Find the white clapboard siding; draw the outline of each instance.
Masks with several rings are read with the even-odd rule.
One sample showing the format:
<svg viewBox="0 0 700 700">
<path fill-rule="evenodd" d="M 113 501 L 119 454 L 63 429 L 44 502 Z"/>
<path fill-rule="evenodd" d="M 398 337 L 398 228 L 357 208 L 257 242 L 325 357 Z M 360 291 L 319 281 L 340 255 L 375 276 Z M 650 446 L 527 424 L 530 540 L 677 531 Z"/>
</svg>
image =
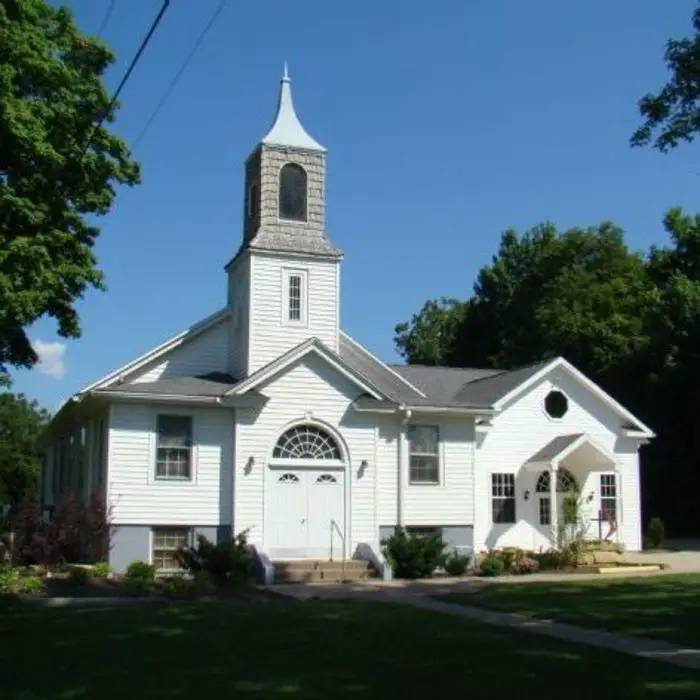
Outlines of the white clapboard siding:
<svg viewBox="0 0 700 700">
<path fill-rule="evenodd" d="M 609 451 L 617 455 L 623 490 L 638 491 L 639 478 L 637 454 L 629 455 L 629 443 L 622 450 L 619 436 L 620 418 L 611 409 L 567 374 L 547 376 L 493 419 L 493 425 L 484 436 L 477 440 L 475 472 L 476 503 L 475 548 L 480 549 L 509 546 L 538 548 L 548 546 L 549 528 L 532 526 L 537 522 L 537 498 L 534 487 L 539 474 L 522 469 L 524 464 L 553 438 L 561 435 L 585 433 Z M 492 524 L 491 507 L 491 474 L 511 472 L 516 474 L 516 524 Z M 639 499 L 626 497 L 625 501 L 624 526 L 625 545 L 638 549 L 640 524 Z M 544 412 L 544 399 L 553 388 L 562 391 L 568 398 L 568 411 L 561 420 L 553 420 Z M 590 518 L 594 517 L 597 508 L 600 471 L 586 474 L 574 474 L 582 488 L 584 494 L 594 493 L 595 498 L 590 507 Z M 532 493 L 528 502 L 524 500 L 525 489 Z M 591 535 L 595 534 L 592 524 Z"/>
<path fill-rule="evenodd" d="M 251 261 L 251 290 L 249 354 L 249 374 L 272 361 L 288 350 L 311 337 L 317 337 L 332 349 L 337 351 L 338 341 L 338 283 L 339 267 L 336 262 L 314 261 L 307 260 L 300 262 L 265 256 L 252 256 Z M 306 306 L 306 325 L 283 325 L 284 308 L 283 272 L 287 269 L 306 271 L 307 279 Z"/>
<path fill-rule="evenodd" d="M 351 532 L 346 533 L 352 552 L 358 542 L 376 542 L 378 532 L 375 510 L 375 425 L 373 419 L 359 416 L 348 410 L 351 403 L 362 391 L 317 356 L 307 356 L 280 375 L 274 377 L 259 390 L 270 399 L 262 410 L 237 409 L 235 484 L 235 531 L 250 528 L 251 541 L 264 546 L 264 490 L 266 465 L 278 437 L 293 423 L 316 419 L 328 425 L 340 434 L 349 454 L 345 483 L 350 490 Z M 369 466 L 361 476 L 358 471 L 362 460 L 367 460 Z M 255 465 L 248 471 L 244 468 L 251 456 Z"/>
<path fill-rule="evenodd" d="M 230 311 L 228 363 L 228 372 L 236 378 L 246 376 L 248 364 L 250 313 L 250 258 L 244 258 L 239 260 L 229 272 L 228 288 L 228 304 Z"/>
<path fill-rule="evenodd" d="M 227 372 L 229 368 L 228 348 L 229 344 L 229 319 L 225 316 L 221 321 L 190 340 L 186 340 L 180 345 L 151 363 L 140 369 L 125 379 L 130 383 L 152 382 L 162 379 L 177 377 L 197 376 L 213 372 Z"/>
<path fill-rule="evenodd" d="M 179 408 L 129 403 L 113 403 L 110 409 L 108 449 L 108 492 L 115 524 L 151 524 L 214 525 L 231 523 L 232 495 L 231 472 L 234 428 L 233 411 L 226 409 L 209 409 L 190 406 Z M 155 479 L 156 418 L 158 414 L 166 412 L 184 414 L 193 416 L 193 480 L 180 482 Z"/>
</svg>

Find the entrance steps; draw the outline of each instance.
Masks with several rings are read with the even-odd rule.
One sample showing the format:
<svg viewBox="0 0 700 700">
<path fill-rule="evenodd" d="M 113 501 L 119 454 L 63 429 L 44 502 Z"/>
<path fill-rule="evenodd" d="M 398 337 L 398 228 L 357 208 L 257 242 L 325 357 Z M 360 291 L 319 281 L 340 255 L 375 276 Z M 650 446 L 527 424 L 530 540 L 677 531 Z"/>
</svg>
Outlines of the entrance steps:
<svg viewBox="0 0 700 700">
<path fill-rule="evenodd" d="M 319 582 L 337 583 L 352 582 L 368 578 L 370 574 L 369 565 L 367 561 L 348 559 L 344 563 L 340 560 L 296 559 L 292 560 L 278 560 L 273 562 L 275 573 L 275 583 L 296 583 Z"/>
</svg>

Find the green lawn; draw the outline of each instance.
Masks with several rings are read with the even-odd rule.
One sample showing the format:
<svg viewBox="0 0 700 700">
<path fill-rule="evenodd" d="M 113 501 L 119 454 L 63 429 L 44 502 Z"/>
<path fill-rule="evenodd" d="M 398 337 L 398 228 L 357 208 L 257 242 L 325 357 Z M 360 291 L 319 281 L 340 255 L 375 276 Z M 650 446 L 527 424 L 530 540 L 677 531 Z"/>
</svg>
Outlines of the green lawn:
<svg viewBox="0 0 700 700">
<path fill-rule="evenodd" d="M 0 696 L 4 700 L 134 700 L 180 698 L 293 699 L 355 698 L 359 700 L 458 697 L 512 698 L 531 694 L 539 700 L 587 698 L 604 691 L 606 697 L 643 698 L 696 697 L 700 694 L 700 672 L 687 671 L 662 664 L 561 642 L 402 606 L 377 603 L 269 600 L 265 602 L 196 603 L 177 605 L 138 605 L 109 609 L 65 609 L 43 610 L 17 605 L 0 609 Z"/>
<path fill-rule="evenodd" d="M 593 580 L 577 582 L 563 582 L 508 584 L 492 584 L 472 593 L 444 595 L 441 600 L 520 613 L 539 618 L 544 618 L 633 635 L 656 638 L 700 648 L 700 575 L 689 574 L 657 577 Z"/>
</svg>

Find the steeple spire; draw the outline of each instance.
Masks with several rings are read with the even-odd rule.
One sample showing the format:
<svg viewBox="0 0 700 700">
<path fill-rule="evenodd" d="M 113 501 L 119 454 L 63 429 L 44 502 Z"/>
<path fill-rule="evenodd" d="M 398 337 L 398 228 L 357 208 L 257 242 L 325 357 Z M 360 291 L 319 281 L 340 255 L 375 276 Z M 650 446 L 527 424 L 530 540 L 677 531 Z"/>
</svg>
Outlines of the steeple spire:
<svg viewBox="0 0 700 700">
<path fill-rule="evenodd" d="M 325 148 L 316 141 L 305 131 L 298 118 L 294 108 L 291 89 L 291 80 L 289 76 L 287 63 L 285 60 L 283 76 L 280 82 L 280 87 L 276 117 L 271 128 L 262 140 L 263 144 L 292 147 L 325 152 Z"/>
</svg>

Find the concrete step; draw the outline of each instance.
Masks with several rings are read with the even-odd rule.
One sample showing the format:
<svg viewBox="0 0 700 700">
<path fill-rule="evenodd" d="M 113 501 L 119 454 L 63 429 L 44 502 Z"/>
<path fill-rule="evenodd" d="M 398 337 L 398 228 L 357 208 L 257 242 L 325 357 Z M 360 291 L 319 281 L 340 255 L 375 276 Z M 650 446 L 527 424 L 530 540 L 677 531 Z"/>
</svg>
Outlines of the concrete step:
<svg viewBox="0 0 700 700">
<path fill-rule="evenodd" d="M 344 566 L 342 561 L 336 560 L 332 561 L 322 560 L 288 560 L 273 562 L 275 570 L 275 581 L 281 583 L 324 582 L 332 582 L 355 581 L 369 577 L 369 567 L 367 562 L 356 560 L 346 560 Z"/>
</svg>

